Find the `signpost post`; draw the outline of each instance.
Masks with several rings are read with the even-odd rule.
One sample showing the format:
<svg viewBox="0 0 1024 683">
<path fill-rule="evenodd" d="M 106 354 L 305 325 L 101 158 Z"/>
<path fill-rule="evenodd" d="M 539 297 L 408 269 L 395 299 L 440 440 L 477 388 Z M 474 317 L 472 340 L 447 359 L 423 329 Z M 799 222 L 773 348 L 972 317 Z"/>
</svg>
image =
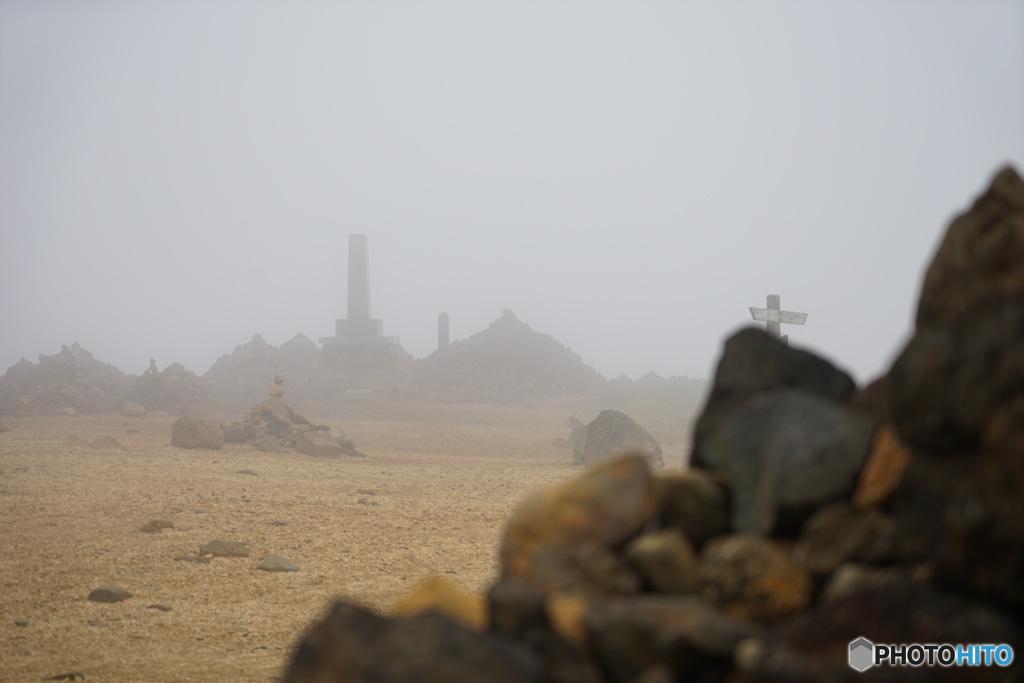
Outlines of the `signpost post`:
<svg viewBox="0 0 1024 683">
<path fill-rule="evenodd" d="M 766 332 L 773 337 L 778 338 L 784 343 L 788 344 L 788 335 L 782 336 L 780 327 L 781 323 L 804 325 L 808 314 L 781 310 L 780 295 L 767 295 L 767 308 L 761 308 L 749 307 L 753 320 L 766 322 Z"/>
</svg>

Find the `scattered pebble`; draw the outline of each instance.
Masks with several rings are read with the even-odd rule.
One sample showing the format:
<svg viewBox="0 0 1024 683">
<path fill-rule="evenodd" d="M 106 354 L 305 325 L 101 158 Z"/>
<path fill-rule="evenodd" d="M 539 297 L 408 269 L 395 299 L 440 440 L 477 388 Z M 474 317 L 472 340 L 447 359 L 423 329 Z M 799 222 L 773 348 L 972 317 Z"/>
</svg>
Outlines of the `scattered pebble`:
<svg viewBox="0 0 1024 683">
<path fill-rule="evenodd" d="M 236 474 L 241 474 L 253 476 L 259 476 L 258 473 L 252 470 L 247 469 L 244 469 L 236 471 Z"/>
<path fill-rule="evenodd" d="M 231 541 L 215 540 L 199 546 L 199 555 L 211 555 L 219 557 L 248 557 L 250 550 L 245 544 L 237 541 Z"/>
<path fill-rule="evenodd" d="M 160 604 L 152 604 L 147 606 L 147 609 L 155 609 L 164 612 L 168 612 L 172 611 L 172 608 L 168 606 Z"/>
<path fill-rule="evenodd" d="M 356 491 L 357 494 L 368 495 L 377 495 L 377 491 L 370 489 L 363 489 L 361 488 Z"/>
<path fill-rule="evenodd" d="M 122 601 L 133 596 L 131 593 L 122 588 L 114 586 L 107 586 L 95 589 L 88 595 L 88 600 L 98 602 L 113 603 Z"/>
<path fill-rule="evenodd" d="M 294 562 L 286 558 L 276 555 L 271 555 L 258 565 L 257 569 L 270 572 L 296 572 L 298 569 Z"/>
<path fill-rule="evenodd" d="M 17 626 L 22 627 L 26 627 L 31 625 L 33 621 L 29 620 L 15 620 L 14 623 Z"/>
<path fill-rule="evenodd" d="M 196 554 L 197 555 L 181 555 L 174 558 L 175 561 L 183 561 L 190 562 L 198 564 L 207 564 L 211 562 L 211 559 L 208 557 Z"/>
<path fill-rule="evenodd" d="M 152 520 L 139 529 L 140 532 L 150 533 L 159 532 L 163 529 L 168 528 L 174 528 L 174 522 L 167 520 Z"/>
<path fill-rule="evenodd" d="M 288 526 L 288 523 L 283 521 L 278 520 L 274 520 L 269 523 L 269 524 L 273 526 L 283 527 L 284 526 Z"/>
<path fill-rule="evenodd" d="M 32 651 L 26 647 L 22 646 L 14 649 L 14 654 L 22 656 L 32 655 Z"/>
</svg>

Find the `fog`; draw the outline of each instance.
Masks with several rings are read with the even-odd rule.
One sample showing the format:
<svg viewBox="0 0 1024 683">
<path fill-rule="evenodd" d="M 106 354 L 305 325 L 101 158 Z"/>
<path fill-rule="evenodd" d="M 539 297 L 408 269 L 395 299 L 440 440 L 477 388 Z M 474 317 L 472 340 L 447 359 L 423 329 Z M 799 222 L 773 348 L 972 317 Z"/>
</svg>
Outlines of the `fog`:
<svg viewBox="0 0 1024 683">
<path fill-rule="evenodd" d="M 477 333 L 508 308 L 536 330 L 553 335 L 607 377 L 647 373 L 710 377 L 726 336 L 751 321 L 748 309 L 779 293 L 783 309 L 809 313 L 806 326 L 782 326 L 794 345 L 820 352 L 864 381 L 883 371 L 909 332 L 922 273 L 952 215 L 968 206 L 1002 164 L 1024 165 L 1024 4 L 1014 0 L 979 2 L 513 2 L 74 2 L 1 0 L 0 22 L 0 370 L 75 342 L 132 374 L 176 361 L 199 373 L 257 332 L 276 345 L 301 332 L 314 339 L 334 334 L 334 318 L 345 318 L 348 233 L 368 234 L 373 315 L 417 358 L 435 350 L 437 313 L 450 313 L 452 340 Z"/>
</svg>

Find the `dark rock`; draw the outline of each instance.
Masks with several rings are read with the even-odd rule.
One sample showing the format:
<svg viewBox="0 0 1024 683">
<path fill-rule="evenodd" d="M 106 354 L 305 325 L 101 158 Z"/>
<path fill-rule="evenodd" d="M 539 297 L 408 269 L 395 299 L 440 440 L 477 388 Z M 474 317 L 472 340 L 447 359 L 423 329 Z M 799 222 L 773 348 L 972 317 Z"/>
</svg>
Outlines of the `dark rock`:
<svg viewBox="0 0 1024 683">
<path fill-rule="evenodd" d="M 230 443 L 245 443 L 250 441 L 254 441 L 265 435 L 267 430 L 265 426 L 242 421 L 243 422 L 233 422 L 223 426 L 224 440 Z"/>
<path fill-rule="evenodd" d="M 809 575 L 772 541 L 753 536 L 734 535 L 711 540 L 703 551 L 701 567 L 701 594 L 711 603 L 717 606 L 727 615 L 734 618 L 771 622 L 804 609 L 810 602 L 812 585 Z"/>
<path fill-rule="evenodd" d="M 797 389 L 834 403 L 843 403 L 853 392 L 855 384 L 849 375 L 811 353 L 788 346 L 759 328 L 745 328 L 726 340 L 724 351 L 717 367 L 711 392 L 695 427 L 694 446 L 691 462 L 699 466 L 709 466 L 704 459 L 704 443 L 733 412 L 748 399 L 761 393 L 784 389 Z"/>
<path fill-rule="evenodd" d="M 933 587 L 903 579 L 872 586 L 827 605 L 823 609 L 799 616 L 764 637 L 760 655 L 745 662 L 746 671 L 756 680 L 775 681 L 854 681 L 869 680 L 892 681 L 997 681 L 1016 680 L 1021 671 L 1019 663 L 1011 670 L 994 667 L 878 667 L 861 674 L 848 666 L 848 644 L 861 636 L 874 643 L 900 644 L 921 643 L 1007 643 L 1019 652 L 1024 640 L 1020 625 L 1008 616 L 980 603 L 973 603 L 961 597 L 942 593 Z"/>
<path fill-rule="evenodd" d="M 627 560 L 654 591 L 662 593 L 696 593 L 700 586 L 700 566 L 691 544 L 677 529 L 666 529 L 643 535 L 633 540 L 626 546 L 625 555 Z"/>
<path fill-rule="evenodd" d="M 729 668 L 734 647 L 743 640 L 758 635 L 761 631 L 757 626 L 730 619 L 699 598 L 684 596 L 639 596 L 628 598 L 603 600 L 588 611 L 584 619 L 592 651 L 610 680 L 615 683 L 629 683 L 652 667 L 660 665 L 669 668 L 678 680 L 696 680 L 715 671 L 720 676 Z"/>
<path fill-rule="evenodd" d="M 256 472 L 252 470 L 248 469 L 242 469 L 244 470 L 239 470 L 234 473 L 239 474 L 241 474 L 251 476 L 258 476 L 260 475 Z"/>
<path fill-rule="evenodd" d="M 152 604 L 145 607 L 148 609 L 154 609 L 163 612 L 169 612 L 174 610 L 170 607 L 165 605 L 159 604 Z"/>
<path fill-rule="evenodd" d="M 1024 182 L 1012 168 L 1001 170 L 986 192 L 950 225 L 925 276 L 916 319 L 916 332 L 891 367 L 888 378 L 890 417 L 900 437 L 913 452 L 892 504 L 900 528 L 901 546 L 908 558 L 932 562 L 940 580 L 1018 607 L 1024 605 L 1024 508 L 1024 360 Z"/>
<path fill-rule="evenodd" d="M 104 435 L 96 437 L 90 445 L 91 448 L 101 450 L 117 450 L 126 451 L 127 449 L 119 442 L 111 436 Z"/>
<path fill-rule="evenodd" d="M 589 595 L 618 595 L 634 593 L 640 588 L 640 580 L 616 553 L 622 545 L 641 531 L 654 517 L 656 510 L 656 482 L 646 459 L 637 454 L 597 464 L 578 478 L 543 491 L 522 503 L 511 516 L 503 536 L 500 564 L 503 578 L 517 578 L 535 585 L 548 592 L 561 590 Z"/>
<path fill-rule="evenodd" d="M 199 555 L 211 555 L 217 557 L 248 557 L 250 550 L 245 544 L 235 541 L 214 540 L 199 547 Z"/>
<path fill-rule="evenodd" d="M 168 528 L 174 528 L 174 523 L 169 520 L 152 520 L 139 529 L 140 532 L 150 533 L 159 532 L 163 529 Z"/>
<path fill-rule="evenodd" d="M 269 572 L 297 572 L 298 569 L 294 562 L 286 558 L 276 555 L 270 555 L 257 566 L 257 569 Z"/>
<path fill-rule="evenodd" d="M 539 656 L 525 647 L 469 629 L 443 616 L 430 612 L 403 618 L 384 618 L 360 607 L 337 601 L 330 611 L 300 642 L 294 653 L 284 680 L 288 683 L 319 683 L 325 681 L 343 680 L 353 683 L 405 683 L 409 681 L 428 683 L 532 683 L 541 681 L 542 664 Z"/>
<path fill-rule="evenodd" d="M 65 415 L 92 414 L 116 411 L 131 387 L 131 379 L 116 367 L 96 360 L 89 351 L 75 343 L 70 346 L 62 346 L 59 353 L 51 356 L 40 355 L 38 365 L 23 359 L 9 369 L 0 379 L 0 414 L 61 414 Z"/>
<path fill-rule="evenodd" d="M 221 448 L 224 442 L 223 433 L 219 425 L 213 422 L 192 416 L 185 416 L 176 420 L 172 426 L 171 442 L 173 446 L 190 449 L 197 448 L 211 449 L 216 450 Z"/>
<path fill-rule="evenodd" d="M 570 420 L 570 426 L 572 430 L 565 444 L 567 447 L 575 449 L 584 449 L 586 445 L 587 433 L 588 425 L 571 415 Z"/>
<path fill-rule="evenodd" d="M 681 473 L 664 474 L 658 478 L 659 515 L 663 523 L 681 530 L 696 547 L 701 547 L 711 538 L 730 531 L 730 507 L 728 489 L 723 480 L 699 469 L 692 469 Z"/>
<path fill-rule="evenodd" d="M 875 426 L 873 418 L 847 411 L 837 404 L 801 390 L 784 390 L 754 396 L 717 424 L 716 430 L 705 438 L 703 445 L 703 461 L 707 466 L 727 471 L 732 482 L 733 527 L 740 533 L 768 534 L 774 529 L 780 510 L 811 509 L 815 506 L 851 494 L 868 451 Z"/>
<path fill-rule="evenodd" d="M 288 449 L 275 436 L 265 435 L 257 440 L 255 444 L 256 448 L 262 452 L 275 453 L 287 453 Z"/>
<path fill-rule="evenodd" d="M 586 438 L 583 457 L 584 463 L 588 465 L 616 458 L 626 454 L 635 453 L 646 457 L 655 468 L 662 468 L 664 464 L 661 446 L 647 431 L 626 414 L 615 410 L 604 410 L 586 427 Z"/>
<path fill-rule="evenodd" d="M 595 665 L 586 655 L 582 648 L 562 637 L 554 628 L 549 618 L 544 592 L 534 586 L 514 579 L 498 581 L 490 589 L 487 596 L 491 621 L 490 630 L 501 637 L 522 643 L 541 655 L 544 671 L 543 681 L 553 683 L 601 683 L 602 679 Z"/>
<path fill-rule="evenodd" d="M 302 433 L 294 443 L 295 450 L 301 453 L 315 457 L 328 458 L 339 457 L 345 453 L 342 441 L 325 430 L 310 430 Z"/>
<path fill-rule="evenodd" d="M 801 538 L 794 550 L 793 558 L 812 574 L 829 574 L 846 561 L 854 558 L 863 557 L 877 561 L 883 559 L 896 559 L 885 553 L 895 554 L 894 550 L 879 545 L 892 537 L 894 530 L 894 523 L 877 509 L 856 511 L 841 503 L 821 507 L 806 524 Z"/>
<path fill-rule="evenodd" d="M 110 586 L 93 589 L 88 596 L 89 601 L 109 603 L 119 602 L 132 597 L 132 594 L 123 588 Z"/>
<path fill-rule="evenodd" d="M 194 555 L 181 555 L 174 558 L 175 561 L 180 561 L 191 562 L 197 564 L 209 564 L 212 559 L 199 554 Z"/>
</svg>

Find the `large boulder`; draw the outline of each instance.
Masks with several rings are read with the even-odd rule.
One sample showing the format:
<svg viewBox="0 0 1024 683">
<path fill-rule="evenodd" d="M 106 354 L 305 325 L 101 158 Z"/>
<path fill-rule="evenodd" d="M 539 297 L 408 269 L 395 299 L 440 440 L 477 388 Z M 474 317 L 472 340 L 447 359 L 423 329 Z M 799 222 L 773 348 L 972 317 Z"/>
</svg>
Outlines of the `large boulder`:
<svg viewBox="0 0 1024 683">
<path fill-rule="evenodd" d="M 316 429 L 306 431 L 299 435 L 294 444 L 295 451 L 315 457 L 328 458 L 339 457 L 345 453 L 344 443 L 338 438 L 331 435 L 329 431 Z"/>
<path fill-rule="evenodd" d="M 190 449 L 201 448 L 217 450 L 221 448 L 224 442 L 223 432 L 217 423 L 192 416 L 184 416 L 175 421 L 172 427 L 171 442 L 173 446 Z"/>
<path fill-rule="evenodd" d="M 586 428 L 586 437 L 583 457 L 584 463 L 588 465 L 613 459 L 629 453 L 635 453 L 646 457 L 652 466 L 662 468 L 664 464 L 661 446 L 646 430 L 626 414 L 616 410 L 603 410 Z"/>
<path fill-rule="evenodd" d="M 898 436 L 913 452 L 894 499 L 904 544 L 913 550 L 909 559 L 925 559 L 934 564 L 941 577 L 953 584 L 1019 607 L 1024 605 L 1024 512 L 1024 351 L 1024 180 L 1011 168 L 1001 170 L 985 192 L 951 224 L 924 279 L 914 335 L 894 363 L 888 375 L 888 404 Z"/>
</svg>

